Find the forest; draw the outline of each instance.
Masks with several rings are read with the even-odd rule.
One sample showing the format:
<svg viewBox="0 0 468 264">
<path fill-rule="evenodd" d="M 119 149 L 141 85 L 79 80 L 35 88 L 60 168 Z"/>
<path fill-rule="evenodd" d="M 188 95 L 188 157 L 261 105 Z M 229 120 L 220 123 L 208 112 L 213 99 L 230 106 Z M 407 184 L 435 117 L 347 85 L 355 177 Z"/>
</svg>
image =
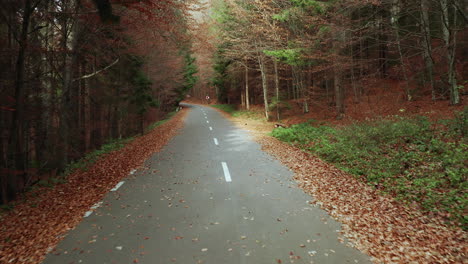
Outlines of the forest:
<svg viewBox="0 0 468 264">
<path fill-rule="evenodd" d="M 67 173 L 80 158 L 106 144 L 117 144 L 122 140 L 143 133 L 151 124 L 164 118 L 189 94 L 194 98 L 203 99 L 208 94 L 218 102 L 239 105 L 248 111 L 252 105 L 262 105 L 266 120 L 280 120 L 290 108 L 300 108 L 302 113 L 316 112 L 338 120 L 371 110 L 375 112 L 389 104 L 404 111 L 405 104 L 426 99 L 455 107 L 465 105 L 467 65 L 467 9 L 461 0 L 380 0 L 364 1 L 350 0 L 316 1 L 312 0 L 244 1 L 224 0 L 202 1 L 148 0 L 144 1 L 70 0 L 52 1 L 38 0 L 4 1 L 0 15 L 1 83 L 0 112 L 1 202 L 5 204 L 43 178 L 54 178 Z M 193 14 L 209 7 L 209 19 L 195 21 Z"/>
<path fill-rule="evenodd" d="M 310 0 L 250 1 L 221 0 L 213 2 L 211 33 L 215 41 L 213 47 L 213 75 L 209 82 L 212 91 L 200 90 L 195 85 L 194 92 L 200 98 L 207 93 L 218 99 L 218 107 L 239 117 L 261 118 L 274 123 L 278 128 L 270 131 L 270 135 L 334 165 L 366 183 L 406 204 L 417 204 L 421 210 L 431 215 L 438 214 L 453 224 L 467 228 L 466 208 L 468 109 L 466 105 L 468 66 L 468 53 L 467 6 L 459 0 L 350 0 L 320 1 Z"/>
<path fill-rule="evenodd" d="M 466 260 L 468 188 L 468 109 L 467 105 L 468 63 L 468 7 L 464 0 L 1 0 L 0 17 L 0 263 L 68 263 L 72 262 L 181 263 L 337 263 L 371 261 L 378 263 L 460 263 Z"/>
<path fill-rule="evenodd" d="M 292 102 L 301 106 L 304 112 L 309 112 L 311 108 L 320 109 L 325 108 L 339 119 L 344 118 L 348 106 L 362 103 L 375 94 L 387 94 L 396 105 L 428 97 L 433 101 L 446 101 L 450 105 L 463 105 L 467 71 L 467 9 L 461 0 L 375 0 L 361 1 L 353 0 L 331 1 L 297 0 L 273 1 L 227 1 L 214 1 L 213 21 L 214 25 L 212 31 L 217 40 L 214 50 L 214 75 L 210 84 L 215 88 L 213 92 L 221 103 L 241 104 L 246 110 L 253 104 L 263 104 L 266 119 L 281 119 L 280 112 L 288 108 Z M 202 94 L 207 91 L 194 91 Z"/>
<path fill-rule="evenodd" d="M 72 163 L 101 146 L 143 133 L 150 124 L 163 118 L 177 106 L 196 81 L 196 68 L 192 54 L 186 13 L 188 9 L 187 3 L 172 0 L 156 1 L 59 0 L 55 1 L 41 0 L 3 0 L 0 12 L 0 181 L 1 204 L 14 199 L 16 193 L 23 191 L 44 178 L 54 178 L 65 173 Z"/>
</svg>

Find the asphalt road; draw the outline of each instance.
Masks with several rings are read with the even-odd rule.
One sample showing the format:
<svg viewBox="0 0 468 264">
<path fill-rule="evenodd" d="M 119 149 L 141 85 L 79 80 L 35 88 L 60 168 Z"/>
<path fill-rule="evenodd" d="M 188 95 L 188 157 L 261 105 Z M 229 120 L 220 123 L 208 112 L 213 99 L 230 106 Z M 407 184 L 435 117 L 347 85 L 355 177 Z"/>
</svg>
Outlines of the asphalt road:
<svg viewBox="0 0 468 264">
<path fill-rule="evenodd" d="M 87 263 L 198 263 L 218 264 L 225 263 L 239 264 L 244 263 L 260 264 L 265 263 L 370 263 L 368 256 L 338 241 L 340 225 L 320 209 L 307 202 L 313 198 L 303 192 L 292 180 L 292 172 L 261 150 L 259 145 L 252 140 L 246 131 L 237 128 L 216 111 L 208 107 L 190 106 L 192 108 L 187 117 L 185 126 L 160 153 L 155 153 L 143 167 L 132 173 L 124 181 L 106 195 L 103 201 L 88 212 L 78 227 L 68 233 L 59 246 L 46 257 L 45 264 Z"/>
</svg>

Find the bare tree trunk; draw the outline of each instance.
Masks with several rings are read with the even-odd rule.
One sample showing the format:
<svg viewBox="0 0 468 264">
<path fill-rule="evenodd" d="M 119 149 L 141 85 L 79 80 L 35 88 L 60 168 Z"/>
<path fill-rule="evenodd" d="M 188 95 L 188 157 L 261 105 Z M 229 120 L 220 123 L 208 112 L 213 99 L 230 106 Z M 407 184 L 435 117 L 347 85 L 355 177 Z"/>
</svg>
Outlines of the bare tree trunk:
<svg viewBox="0 0 468 264">
<path fill-rule="evenodd" d="M 344 107 L 344 93 L 342 83 L 342 79 L 341 81 L 342 75 L 341 70 L 337 67 L 335 65 L 334 72 L 334 79 L 335 99 L 337 115 L 336 119 L 342 119 L 344 115 L 345 110 Z"/>
<path fill-rule="evenodd" d="M 65 168 L 69 161 L 68 158 L 69 152 L 70 136 L 69 131 L 71 111 L 71 89 L 73 78 L 73 71 L 77 61 L 77 50 L 78 44 L 79 22 L 75 20 L 72 24 L 71 33 L 68 38 L 65 37 L 63 44 L 66 51 L 64 64 L 63 91 L 62 91 L 60 119 L 61 151 L 60 167 Z M 78 14 L 79 8 L 79 4 L 73 0 L 75 7 L 74 11 Z M 70 22 L 68 20 L 64 23 Z M 68 33 L 64 31 L 65 34 Z"/>
<path fill-rule="evenodd" d="M 91 115 L 91 111 L 89 93 L 89 85 L 88 81 L 85 81 L 84 90 L 84 119 L 84 130 L 85 128 L 84 134 L 85 152 L 88 152 L 91 148 L 91 137 L 92 125 L 90 115 Z"/>
<path fill-rule="evenodd" d="M 356 83 L 355 68 L 355 61 L 354 50 L 353 46 L 350 47 L 351 51 L 351 62 L 352 60 L 351 69 L 351 83 L 354 95 L 354 103 L 358 103 L 359 101 L 359 100 Z"/>
<path fill-rule="evenodd" d="M 274 64 L 275 78 L 275 82 L 276 100 L 276 105 L 277 119 L 279 122 L 280 118 L 280 106 L 279 89 L 279 82 L 278 69 L 277 60 L 275 59 L 273 59 Z"/>
<path fill-rule="evenodd" d="M 342 46 L 346 39 L 346 33 L 342 31 L 337 31 L 334 41 L 333 45 L 333 49 L 336 57 L 333 62 L 334 85 L 335 95 L 335 100 L 336 110 L 337 114 L 336 119 L 343 119 L 345 110 L 344 105 L 344 89 L 342 83 L 342 66 L 339 62 L 341 61 L 340 57 L 340 53 L 342 49 Z"/>
<path fill-rule="evenodd" d="M 429 9 L 429 5 L 428 0 L 420 0 L 421 20 L 421 28 L 424 40 L 423 47 L 423 55 L 425 63 L 426 69 L 426 73 L 430 83 L 432 98 L 433 101 L 436 100 L 436 93 L 434 85 L 433 68 L 433 64 L 434 64 L 432 56 L 432 42 L 430 30 Z"/>
<path fill-rule="evenodd" d="M 405 82 L 405 93 L 407 98 L 407 102 L 412 100 L 412 96 L 410 92 L 409 85 L 405 63 L 403 59 L 403 55 L 401 47 L 401 42 L 400 31 L 398 23 L 398 21 L 401 9 L 400 6 L 400 0 L 393 0 L 392 4 L 391 13 L 391 23 L 393 27 L 393 29 L 395 33 L 397 48 L 399 55 L 400 62 L 404 80 Z M 424 1 L 426 0 L 421 0 Z"/>
<path fill-rule="evenodd" d="M 266 72 L 265 64 L 263 55 L 259 55 L 258 58 L 261 73 L 262 81 L 263 96 L 264 100 L 265 115 L 267 122 L 269 119 L 269 115 L 268 96 L 268 82 Z"/>
<path fill-rule="evenodd" d="M 31 1 L 29 0 L 25 0 L 22 21 L 21 34 L 20 34 L 18 55 L 16 63 L 15 90 L 15 112 L 14 110 L 10 131 L 9 154 L 12 155 L 14 164 L 10 165 L 12 171 L 24 171 L 25 167 L 26 156 L 24 152 L 24 122 L 25 100 L 24 82 L 25 68 L 26 52 L 28 44 L 28 33 L 31 15 L 33 11 Z M 2 195 L 3 204 L 7 202 L 7 186 L 12 187 L 11 194 L 14 194 L 17 190 L 15 173 L 8 173 L 4 175 L 2 174 L 2 189 L 6 188 Z"/>
<path fill-rule="evenodd" d="M 250 110 L 250 106 L 249 91 L 249 80 L 248 69 L 247 62 L 246 60 L 245 69 L 245 99 L 246 109 L 249 110 Z"/>
<path fill-rule="evenodd" d="M 442 25 L 443 37 L 445 44 L 446 48 L 446 52 L 448 67 L 448 79 L 450 95 L 450 104 L 453 105 L 459 104 L 460 102 L 458 87 L 456 78 L 455 65 L 456 36 L 456 31 L 454 27 L 456 26 L 456 14 L 453 19 L 454 19 L 453 23 L 450 22 L 449 11 L 450 7 L 453 7 L 455 13 L 457 7 L 453 4 L 449 4 L 449 0 L 440 0 L 440 2 L 442 13 Z"/>
</svg>

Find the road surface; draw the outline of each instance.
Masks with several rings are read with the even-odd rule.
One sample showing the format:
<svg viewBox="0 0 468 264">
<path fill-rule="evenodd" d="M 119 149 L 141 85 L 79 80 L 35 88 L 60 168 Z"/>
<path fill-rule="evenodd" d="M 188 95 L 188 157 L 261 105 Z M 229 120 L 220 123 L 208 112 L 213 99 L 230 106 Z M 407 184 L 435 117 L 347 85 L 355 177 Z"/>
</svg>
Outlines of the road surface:
<svg viewBox="0 0 468 264">
<path fill-rule="evenodd" d="M 84 216 L 83 220 L 74 230 L 70 231 L 56 249 L 47 256 L 43 264 L 92 263 L 202 263 L 212 264 L 231 263 L 235 264 L 292 263 L 370 263 L 368 256 L 338 241 L 340 225 L 319 208 L 308 203 L 312 198 L 296 186 L 292 179 L 292 173 L 272 157 L 262 151 L 246 132 L 236 127 L 215 110 L 207 107 L 191 105 L 183 128 L 160 153 L 155 153 L 143 167 L 133 172 L 110 192 Z"/>
</svg>

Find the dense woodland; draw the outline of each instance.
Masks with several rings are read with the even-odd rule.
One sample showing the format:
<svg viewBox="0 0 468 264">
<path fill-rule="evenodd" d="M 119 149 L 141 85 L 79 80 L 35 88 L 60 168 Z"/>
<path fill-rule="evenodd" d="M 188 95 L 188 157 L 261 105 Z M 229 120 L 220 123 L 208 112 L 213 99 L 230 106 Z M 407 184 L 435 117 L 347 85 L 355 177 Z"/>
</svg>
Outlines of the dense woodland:
<svg viewBox="0 0 468 264">
<path fill-rule="evenodd" d="M 304 112 L 310 111 L 311 107 L 323 106 L 332 107 L 336 118 L 341 119 L 346 115 L 346 103 L 359 104 L 372 93 L 393 93 L 394 103 L 417 100 L 423 97 L 430 97 L 432 101 L 445 100 L 451 105 L 463 104 L 467 72 L 467 7 L 462 0 L 339 0 L 330 1 L 296 0 L 260 1 L 215 0 L 213 4 L 213 31 L 218 40 L 215 57 L 215 75 L 211 82 L 219 101 L 225 103 L 242 104 L 247 110 L 252 104 L 264 104 L 266 119 L 280 119 L 282 110 L 290 106 L 291 102 L 302 106 Z M 393 86 L 380 88 L 385 81 L 392 81 Z"/>
<path fill-rule="evenodd" d="M 167 0 L 126 1 L 88 0 L 2 0 L 0 11 L 0 142 L 1 202 L 5 203 L 43 177 L 55 177 L 63 173 L 69 164 L 108 142 L 141 134 L 149 124 L 162 118 L 182 100 L 196 81 L 194 59 L 191 53 L 191 45 L 187 18 L 188 4 L 183 1 Z"/>
<path fill-rule="evenodd" d="M 124 1 L 120 0 L 3 0 L 0 12 L 0 184 L 1 202 L 5 203 L 43 177 L 62 175 L 72 163 L 104 144 L 143 133 L 148 125 L 163 118 L 188 94 L 201 99 L 208 95 L 222 103 L 240 104 L 247 110 L 252 104 L 263 105 L 266 119 L 281 119 L 282 112 L 293 104 L 302 108 L 304 113 L 324 107 L 338 119 L 345 117 L 349 104 L 372 103 L 370 96 L 377 93 L 389 93 L 396 104 L 427 97 L 434 101 L 446 101 L 448 106 L 464 104 L 467 69 L 467 9 L 462 0 L 338 0 L 329 1 L 297 0 L 262 1 L 244 0 L 182 1 L 172 0 Z M 193 19 L 194 14 L 209 7 L 210 20 Z M 379 85 L 391 80 L 392 86 Z"/>
</svg>

